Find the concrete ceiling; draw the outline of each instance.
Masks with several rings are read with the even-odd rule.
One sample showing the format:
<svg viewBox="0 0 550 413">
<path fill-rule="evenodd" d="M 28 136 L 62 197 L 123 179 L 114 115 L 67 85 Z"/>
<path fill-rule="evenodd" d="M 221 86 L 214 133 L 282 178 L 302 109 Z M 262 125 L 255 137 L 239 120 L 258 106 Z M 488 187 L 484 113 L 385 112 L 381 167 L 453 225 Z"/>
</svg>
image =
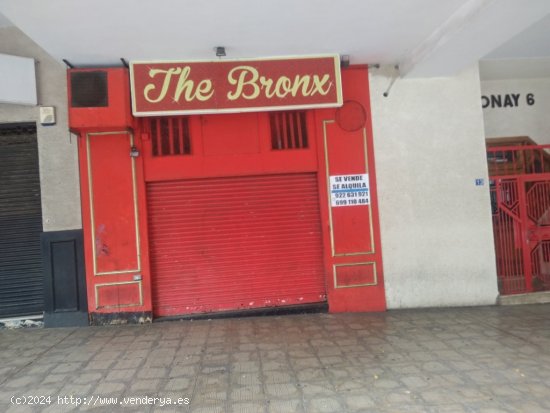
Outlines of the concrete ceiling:
<svg viewBox="0 0 550 413">
<path fill-rule="evenodd" d="M 550 58 L 550 14 L 538 22 L 529 27 L 518 35 L 509 40 L 499 47 L 488 54 L 484 59 L 539 59 Z"/>
<path fill-rule="evenodd" d="M 481 80 L 519 79 L 532 78 L 546 78 L 550 77 L 550 14 L 545 17 L 487 55 L 480 62 L 480 74 Z"/>
<path fill-rule="evenodd" d="M 121 57 L 130 60 L 175 59 L 179 60 L 214 59 L 214 46 L 225 46 L 228 58 L 329 53 L 349 54 L 352 64 L 378 63 L 399 65 L 402 75 L 421 77 L 453 75 L 486 55 L 514 55 L 514 50 L 523 51 L 512 39 L 521 32 L 530 33 L 529 28 L 539 26 L 546 38 L 539 45 L 548 47 L 548 17 L 550 10 L 550 0 L 279 0 L 275 1 L 249 0 L 116 0 L 96 0 L 88 2 L 69 0 L 0 0 L 0 12 L 57 60 L 66 59 L 78 66 L 119 65 Z"/>
<path fill-rule="evenodd" d="M 485 59 L 480 61 L 479 65 L 480 79 L 483 80 L 527 79 L 546 78 L 550 78 L 550 58 L 539 58 L 535 59 L 523 58 L 517 59 Z"/>
<path fill-rule="evenodd" d="M 0 13 L 0 28 L 8 27 L 12 25 L 10 21 L 4 16 Z"/>
</svg>

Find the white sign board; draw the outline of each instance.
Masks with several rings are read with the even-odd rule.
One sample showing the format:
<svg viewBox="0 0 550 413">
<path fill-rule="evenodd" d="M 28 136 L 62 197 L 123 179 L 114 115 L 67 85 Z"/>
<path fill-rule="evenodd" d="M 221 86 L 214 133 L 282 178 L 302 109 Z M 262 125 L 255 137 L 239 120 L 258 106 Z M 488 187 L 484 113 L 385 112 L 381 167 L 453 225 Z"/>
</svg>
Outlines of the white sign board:
<svg viewBox="0 0 550 413">
<path fill-rule="evenodd" d="M 334 207 L 370 205 L 370 193 L 369 178 L 368 174 L 356 174 L 354 175 L 338 175 L 330 176 L 330 186 L 331 206 Z"/>
<path fill-rule="evenodd" d="M 32 105 L 37 105 L 37 97 L 35 67 L 35 63 L 34 59 L 14 56 L 4 54 L 0 54 L 0 103 L 6 103 Z"/>
</svg>

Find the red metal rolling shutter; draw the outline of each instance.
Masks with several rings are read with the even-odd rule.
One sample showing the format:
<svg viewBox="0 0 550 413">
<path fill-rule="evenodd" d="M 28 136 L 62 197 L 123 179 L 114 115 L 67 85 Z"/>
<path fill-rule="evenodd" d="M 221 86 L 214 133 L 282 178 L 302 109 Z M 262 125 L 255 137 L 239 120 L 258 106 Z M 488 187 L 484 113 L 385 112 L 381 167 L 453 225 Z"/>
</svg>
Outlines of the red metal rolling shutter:
<svg viewBox="0 0 550 413">
<path fill-rule="evenodd" d="M 150 183 L 148 189 L 149 228 L 153 290 L 153 308 L 156 316 L 163 316 L 321 302 L 326 300 L 317 178 L 315 174 L 282 175 L 220 178 Z"/>
</svg>

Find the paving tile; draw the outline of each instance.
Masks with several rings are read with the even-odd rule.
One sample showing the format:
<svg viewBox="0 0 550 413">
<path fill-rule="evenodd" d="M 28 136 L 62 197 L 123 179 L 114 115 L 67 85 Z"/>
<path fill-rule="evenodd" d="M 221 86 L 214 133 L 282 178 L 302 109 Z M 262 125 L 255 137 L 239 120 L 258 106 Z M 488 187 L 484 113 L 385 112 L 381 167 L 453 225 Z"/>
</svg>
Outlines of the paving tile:
<svg viewBox="0 0 550 413">
<path fill-rule="evenodd" d="M 251 385 L 249 386 L 244 386 L 240 387 L 232 386 L 229 396 L 229 400 L 233 402 L 244 401 L 254 401 L 261 400 L 265 399 L 265 395 L 263 392 L 262 386 L 258 385 Z"/>
<path fill-rule="evenodd" d="M 302 413 L 305 411 L 303 407 L 302 401 L 298 399 L 291 399 L 287 400 L 270 400 L 268 403 L 268 413 Z"/>
<path fill-rule="evenodd" d="M 224 403 L 212 404 L 208 403 L 207 405 L 206 403 L 202 405 L 193 406 L 192 404 L 190 407 L 190 411 L 193 413 L 226 413 L 227 411 L 226 405 Z"/>
<path fill-rule="evenodd" d="M 344 408 L 339 400 L 335 398 L 321 397 L 319 398 L 311 399 L 306 403 L 307 407 L 306 411 L 313 413 L 341 413 Z"/>
<path fill-rule="evenodd" d="M 102 360 L 100 361 L 92 360 L 82 369 L 87 371 L 102 370 L 107 370 L 117 361 L 114 359 L 111 360 Z"/>
<path fill-rule="evenodd" d="M 322 366 L 318 358 L 314 357 L 306 357 L 304 358 L 297 358 L 291 359 L 291 364 L 294 369 L 299 370 L 310 368 L 321 368 Z"/>
<path fill-rule="evenodd" d="M 0 411 L 25 411 L 8 404 L 12 394 L 40 394 L 53 396 L 82 393 L 108 397 L 137 396 L 190 397 L 191 404 L 180 409 L 166 406 L 127 406 L 124 411 L 274 412 L 400 413 L 405 412 L 439 413 L 452 412 L 520 412 L 550 412 L 550 305 L 534 306 L 407 310 L 391 311 L 381 314 L 319 314 L 215 320 L 170 322 L 138 326 L 115 326 L 73 329 L 37 329 L 22 331 L 0 331 Z M 79 410 L 107 411 L 81 406 Z M 66 411 L 51 407 L 48 411 Z"/>
<path fill-rule="evenodd" d="M 34 411 L 32 407 L 31 406 L 23 405 L 10 405 L 6 411 L 4 412 L 9 413 L 31 413 Z"/>
<path fill-rule="evenodd" d="M 226 390 L 222 391 L 218 390 L 204 390 L 193 393 L 192 404 L 197 405 L 214 403 L 218 403 L 227 401 L 228 397 L 228 391 Z"/>
<path fill-rule="evenodd" d="M 230 403 L 228 413 L 261 413 L 265 412 L 267 407 L 265 402 L 240 402 L 236 403 Z"/>
<path fill-rule="evenodd" d="M 297 384 L 291 383 L 269 383 L 265 385 L 265 391 L 267 396 L 278 399 L 290 399 L 300 397 L 300 388 Z"/>
<path fill-rule="evenodd" d="M 89 394 L 93 386 L 90 384 L 82 384 L 68 383 L 60 389 L 60 395 L 74 395 L 80 397 L 84 397 Z"/>
<path fill-rule="evenodd" d="M 164 386 L 164 390 L 169 391 L 179 391 L 184 392 L 188 391 L 193 384 L 194 384 L 194 380 L 193 380 L 189 378 L 175 378 L 173 379 L 169 379 Z"/>
<path fill-rule="evenodd" d="M 399 382 L 395 380 L 385 379 L 378 379 L 373 382 L 373 387 L 377 389 L 394 389 L 400 387 L 400 383 Z"/>
<path fill-rule="evenodd" d="M 4 384 L 6 388 L 13 389 L 18 389 L 28 387 L 32 388 L 32 386 L 36 384 L 41 379 L 35 375 L 17 375 L 9 380 Z"/>
<path fill-rule="evenodd" d="M 127 385 L 123 383 L 111 383 L 101 382 L 93 391 L 94 395 L 98 396 L 103 395 L 120 395 L 127 389 Z"/>
<path fill-rule="evenodd" d="M 166 368 L 157 368 L 153 367 L 143 366 L 137 373 L 137 377 L 141 379 L 151 379 L 158 378 L 158 379 L 167 377 L 168 371 Z"/>
<path fill-rule="evenodd" d="M 346 404 L 347 409 L 353 412 L 360 411 L 362 412 L 374 408 L 376 405 L 375 401 L 369 396 L 365 394 L 352 394 L 350 395 L 345 395 L 344 397 Z"/>
<path fill-rule="evenodd" d="M 67 379 L 67 374 L 49 374 L 43 378 L 42 384 L 62 383 L 64 383 Z"/>
<path fill-rule="evenodd" d="M 286 383 L 292 382 L 294 379 L 292 372 L 288 371 L 280 370 L 274 370 L 272 371 L 268 371 L 263 373 L 263 382 L 267 384 Z"/>
<path fill-rule="evenodd" d="M 309 399 L 313 398 L 326 397 L 335 397 L 337 394 L 336 390 L 334 386 L 331 382 L 327 381 L 321 381 L 317 382 L 312 382 L 304 384 L 301 386 L 304 397 Z"/>
<path fill-rule="evenodd" d="M 267 371 L 279 370 L 286 369 L 290 370 L 292 368 L 291 367 L 290 363 L 286 360 L 264 360 L 266 361 L 262 361 L 261 366 L 262 371 L 266 372 Z"/>
<path fill-rule="evenodd" d="M 140 358 L 134 358 L 132 359 L 121 359 L 116 362 L 113 367 L 115 369 L 127 369 L 136 368 L 142 365 L 144 361 L 144 359 Z"/>
<path fill-rule="evenodd" d="M 304 368 L 306 369 L 301 369 L 296 372 L 296 376 L 299 381 L 303 382 L 307 382 L 312 381 L 312 382 L 319 381 L 328 380 L 328 375 L 327 371 L 332 369 L 320 368 Z M 348 375 L 348 371 L 345 371 L 342 375 L 347 378 Z"/>
<path fill-rule="evenodd" d="M 152 393 L 156 392 L 160 385 L 160 379 L 135 379 L 131 384 L 129 389 L 133 392 L 141 392 L 139 395 L 154 392 Z"/>
<path fill-rule="evenodd" d="M 230 367 L 231 371 L 245 373 L 256 372 L 260 371 L 260 363 L 257 361 L 242 361 L 238 362 L 234 362 L 230 364 Z"/>
<path fill-rule="evenodd" d="M 442 413 L 471 413 L 472 411 L 467 407 L 461 404 L 455 403 L 457 404 L 441 404 L 436 407 L 428 407 L 425 412 Z"/>
<path fill-rule="evenodd" d="M 136 375 L 136 369 L 113 369 L 115 370 L 110 370 L 105 379 L 105 381 L 111 381 L 116 382 L 125 381 L 129 381 L 134 379 Z"/>
</svg>

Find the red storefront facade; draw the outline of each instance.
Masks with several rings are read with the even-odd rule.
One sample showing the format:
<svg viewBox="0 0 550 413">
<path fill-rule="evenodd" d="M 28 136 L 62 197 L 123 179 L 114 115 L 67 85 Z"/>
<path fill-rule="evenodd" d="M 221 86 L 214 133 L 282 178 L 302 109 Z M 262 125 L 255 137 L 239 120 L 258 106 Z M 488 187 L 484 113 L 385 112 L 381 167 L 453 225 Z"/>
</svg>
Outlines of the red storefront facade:
<svg viewBox="0 0 550 413">
<path fill-rule="evenodd" d="M 322 66 L 316 62 L 320 75 L 299 78 L 299 58 L 246 62 L 260 73 L 279 67 L 259 85 L 266 101 L 255 104 L 250 91 L 248 102 L 228 107 L 218 99 L 214 107 L 205 103 L 216 87 L 215 76 L 193 80 L 193 89 L 181 72 L 173 71 L 173 85 L 169 84 L 166 67 L 158 66 L 160 82 L 149 88 L 149 100 L 159 100 L 165 85 L 167 97 L 203 98 L 193 110 L 141 108 L 135 97 L 147 94 L 139 83 L 137 66 L 132 66 L 133 103 L 130 91 L 129 69 L 74 69 L 69 71 L 69 101 L 71 130 L 79 135 L 80 175 L 82 201 L 88 305 L 92 322 L 121 318 L 147 321 L 152 318 L 328 303 L 330 312 L 381 311 L 386 309 L 380 238 L 369 98 L 368 71 L 366 67 L 336 68 L 329 78 L 323 77 Z M 301 81 L 293 90 L 289 82 L 286 90 L 303 92 L 296 101 L 271 104 L 269 96 L 277 98 L 277 78 L 283 70 L 291 71 L 287 79 Z M 200 73 L 208 73 L 211 66 L 222 80 L 220 64 L 231 65 L 226 60 L 205 65 Z M 239 79 L 253 91 L 252 78 L 234 72 L 235 89 Z M 94 90 L 105 88 L 107 96 L 90 96 L 84 84 L 95 84 Z M 341 91 L 331 83 L 341 78 Z"/>
</svg>

